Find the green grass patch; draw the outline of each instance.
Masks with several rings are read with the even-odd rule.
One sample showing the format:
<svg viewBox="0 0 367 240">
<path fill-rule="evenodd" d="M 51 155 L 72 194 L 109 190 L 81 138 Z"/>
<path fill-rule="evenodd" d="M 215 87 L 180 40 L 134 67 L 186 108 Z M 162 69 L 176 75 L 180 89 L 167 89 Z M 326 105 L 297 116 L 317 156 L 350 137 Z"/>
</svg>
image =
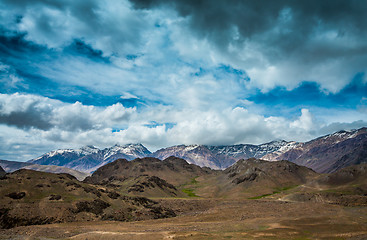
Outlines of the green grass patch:
<svg viewBox="0 0 367 240">
<path fill-rule="evenodd" d="M 269 229 L 269 226 L 261 225 L 257 227 L 259 228 L 256 230 L 261 231 Z"/>
<path fill-rule="evenodd" d="M 185 188 L 181 190 L 183 191 L 182 192 L 186 194 L 190 197 L 200 197 L 198 196 L 193 192 L 194 190 L 193 189 Z"/>
<path fill-rule="evenodd" d="M 289 190 L 294 188 L 298 186 L 299 185 L 294 185 L 296 186 L 291 186 L 280 188 L 276 188 L 274 192 L 273 190 L 273 193 L 266 194 L 262 195 L 249 198 L 250 199 L 259 199 L 270 196 L 276 194 L 281 193 L 281 192 Z"/>
<path fill-rule="evenodd" d="M 267 194 L 261 195 L 259 196 L 251 197 L 248 199 L 260 199 L 265 197 L 270 196 L 276 193 L 270 193 L 272 194 Z"/>
<path fill-rule="evenodd" d="M 199 182 L 195 179 L 199 177 L 194 177 L 193 179 L 192 177 L 190 184 L 198 184 Z"/>
</svg>

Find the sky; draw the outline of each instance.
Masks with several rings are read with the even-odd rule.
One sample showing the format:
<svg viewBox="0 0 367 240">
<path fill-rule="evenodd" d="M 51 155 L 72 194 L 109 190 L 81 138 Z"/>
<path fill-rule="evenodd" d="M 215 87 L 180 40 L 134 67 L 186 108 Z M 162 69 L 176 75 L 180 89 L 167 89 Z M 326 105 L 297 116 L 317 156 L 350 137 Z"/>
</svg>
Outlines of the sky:
<svg viewBox="0 0 367 240">
<path fill-rule="evenodd" d="M 116 144 L 141 143 L 152 151 L 165 147 L 181 144 L 228 145 L 244 143 L 259 144 L 274 140 L 303 141 L 344 129 L 348 130 L 367 126 L 367 0 L 302 0 L 298 1 L 214 0 L 82 0 L 0 0 L 0 159 L 26 161 L 52 150 L 92 145 L 102 148 Z"/>
</svg>

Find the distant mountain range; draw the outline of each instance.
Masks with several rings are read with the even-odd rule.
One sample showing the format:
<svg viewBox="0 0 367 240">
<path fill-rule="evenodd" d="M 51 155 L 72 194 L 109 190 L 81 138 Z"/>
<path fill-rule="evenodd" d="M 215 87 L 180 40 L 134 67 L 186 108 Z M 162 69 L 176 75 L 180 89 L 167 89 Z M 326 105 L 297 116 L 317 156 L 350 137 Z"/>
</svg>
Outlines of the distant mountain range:
<svg viewBox="0 0 367 240">
<path fill-rule="evenodd" d="M 28 161 L 28 163 L 43 165 L 51 165 L 62 166 L 84 172 L 91 173 L 100 167 L 117 159 L 121 159 L 132 160 L 136 158 L 153 157 L 163 160 L 171 156 L 182 158 L 188 162 L 202 167 L 206 166 L 215 169 L 224 169 L 232 165 L 239 159 L 245 159 L 253 157 L 260 158 L 267 154 L 278 150 L 289 143 L 282 140 L 259 145 L 243 144 L 227 146 L 184 145 L 181 145 L 164 148 L 152 153 L 141 144 L 128 144 L 123 146 L 117 145 L 101 150 L 93 146 L 86 146 L 76 150 L 68 149 L 52 151 L 32 160 Z"/>
<path fill-rule="evenodd" d="M 367 128 L 361 128 L 361 129 L 349 131 L 341 131 L 321 137 L 315 139 L 304 143 L 289 143 L 277 150 L 262 157 L 262 159 L 271 161 L 286 160 L 308 167 L 320 173 L 329 173 L 348 166 L 367 162 Z"/>
<path fill-rule="evenodd" d="M 84 172 L 92 172 L 104 165 L 108 163 L 121 158 L 123 159 L 132 160 L 138 158 L 144 157 L 151 154 L 151 152 L 141 144 L 128 144 L 124 146 L 117 145 L 101 150 L 93 146 L 86 146 L 76 150 L 68 149 L 52 151 L 41 156 L 28 162 L 36 164 L 45 165 L 53 165 L 62 166 Z"/>
<path fill-rule="evenodd" d="M 83 172 L 91 173 L 100 167 L 117 159 L 121 159 L 132 160 L 136 158 L 153 157 L 163 160 L 171 156 L 178 157 L 184 159 L 189 163 L 204 167 L 209 167 L 213 169 L 225 169 L 241 159 L 256 158 L 271 161 L 287 160 L 310 168 L 320 173 L 333 172 L 347 166 L 357 164 L 363 162 L 367 162 L 367 128 L 361 128 L 361 129 L 349 131 L 341 131 L 321 137 L 315 139 L 304 143 L 291 141 L 291 142 L 280 140 L 258 145 L 246 144 L 223 146 L 189 145 L 181 145 L 164 148 L 152 153 L 145 147 L 141 144 L 128 144 L 123 146 L 117 145 L 102 150 L 92 146 L 87 146 L 77 150 L 69 149 L 52 151 L 29 161 L 26 164 L 52 165 L 61 166 Z"/>
</svg>

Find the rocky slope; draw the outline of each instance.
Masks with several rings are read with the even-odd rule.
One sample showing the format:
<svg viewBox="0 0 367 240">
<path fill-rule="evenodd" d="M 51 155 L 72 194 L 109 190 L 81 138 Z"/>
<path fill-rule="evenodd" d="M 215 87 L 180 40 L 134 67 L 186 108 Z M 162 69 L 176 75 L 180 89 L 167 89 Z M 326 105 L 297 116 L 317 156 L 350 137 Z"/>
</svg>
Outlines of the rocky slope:
<svg viewBox="0 0 367 240">
<path fill-rule="evenodd" d="M 305 183 L 308 180 L 318 175 L 312 170 L 306 167 L 295 164 L 285 160 L 281 161 L 272 162 L 251 158 L 253 159 L 241 160 L 239 161 L 231 167 L 227 168 L 224 172 L 233 183 L 238 184 L 251 184 L 255 183 L 260 184 L 261 182 L 265 182 L 262 184 L 269 186 L 271 185 L 277 187 L 297 185 Z"/>
<path fill-rule="evenodd" d="M 324 174 L 311 181 L 308 182 L 296 191 L 282 198 L 285 200 L 296 201 L 305 201 L 318 202 L 348 206 L 367 206 L 367 180 L 366 176 L 367 172 L 367 163 L 362 163 L 362 164 L 350 166 L 329 174 Z"/>
<path fill-rule="evenodd" d="M 148 158 L 138 158 L 129 162 L 125 159 L 120 159 L 103 166 L 96 171 L 89 177 L 84 180 L 85 182 L 93 184 L 105 184 L 114 179 L 119 179 L 123 181 L 127 178 L 135 178 L 142 175 L 155 176 L 176 186 L 183 184 L 195 177 L 205 175 L 209 175 L 215 173 L 215 171 L 208 168 L 202 168 L 196 165 L 187 163 L 185 160 L 174 157 L 170 157 L 162 161 L 156 158 L 146 157 Z"/>
<path fill-rule="evenodd" d="M 83 221 L 108 220 L 128 221 L 152 219 L 175 216 L 174 212 L 152 200 L 146 198 L 121 195 L 112 189 L 106 186 L 96 186 L 81 182 L 69 174 L 57 174 L 40 172 L 31 170 L 22 169 L 6 175 L 6 178 L 0 179 L 0 228 L 9 228 L 17 226 L 66 222 Z"/>
<path fill-rule="evenodd" d="M 216 182 L 219 187 L 218 192 L 219 196 L 234 197 L 254 197 L 266 194 L 273 194 L 274 192 L 281 191 L 284 189 L 293 188 L 299 185 L 303 184 L 319 175 L 309 168 L 297 165 L 288 161 L 280 161 L 272 162 L 253 158 L 245 160 L 239 160 L 232 166 L 223 171 L 221 175 L 218 175 Z"/>
<path fill-rule="evenodd" d="M 367 128 L 361 128 L 361 129 L 350 131 L 341 131 L 331 134 L 303 143 L 296 143 L 286 146 L 287 149 L 280 148 L 279 150 L 264 156 L 263 159 L 275 161 L 280 160 L 286 160 L 291 161 L 300 165 L 306 166 L 318 172 L 325 173 L 333 172 L 337 170 L 351 165 L 355 165 L 363 162 L 367 162 Z"/>
<path fill-rule="evenodd" d="M 0 166 L 0 179 L 4 177 L 5 177 L 6 173 L 4 169 Z"/>
</svg>

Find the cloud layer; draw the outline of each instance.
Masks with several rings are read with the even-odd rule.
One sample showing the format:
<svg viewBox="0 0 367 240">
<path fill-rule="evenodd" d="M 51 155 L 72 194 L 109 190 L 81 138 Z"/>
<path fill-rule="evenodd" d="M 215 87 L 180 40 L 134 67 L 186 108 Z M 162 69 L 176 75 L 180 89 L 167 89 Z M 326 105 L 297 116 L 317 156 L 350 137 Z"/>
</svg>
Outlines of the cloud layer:
<svg viewBox="0 0 367 240">
<path fill-rule="evenodd" d="M 345 123 L 322 124 L 316 121 L 308 109 L 303 109 L 298 117 L 292 120 L 281 117 L 266 117 L 252 113 L 243 107 L 227 108 L 220 111 L 213 109 L 202 111 L 188 109 L 178 110 L 170 106 L 157 105 L 139 112 L 134 108 L 125 108 L 119 103 L 105 107 L 97 107 L 84 105 L 79 102 L 72 104 L 33 95 L 11 94 L 13 95 L 0 94 L 0 124 L 1 132 L 0 137 L 2 141 L 1 150 L 3 158 L 10 157 L 14 160 L 26 160 L 36 156 L 46 149 L 59 148 L 79 147 L 83 145 L 96 145 L 102 147 L 110 146 L 117 143 L 124 144 L 135 142 L 141 142 L 152 150 L 167 146 L 178 144 L 192 144 L 221 145 L 241 143 L 261 143 L 277 139 L 305 141 L 316 136 L 340 129 L 349 129 L 364 126 L 366 122 L 360 121 Z M 25 154 L 13 154 L 20 151 Z"/>
</svg>

